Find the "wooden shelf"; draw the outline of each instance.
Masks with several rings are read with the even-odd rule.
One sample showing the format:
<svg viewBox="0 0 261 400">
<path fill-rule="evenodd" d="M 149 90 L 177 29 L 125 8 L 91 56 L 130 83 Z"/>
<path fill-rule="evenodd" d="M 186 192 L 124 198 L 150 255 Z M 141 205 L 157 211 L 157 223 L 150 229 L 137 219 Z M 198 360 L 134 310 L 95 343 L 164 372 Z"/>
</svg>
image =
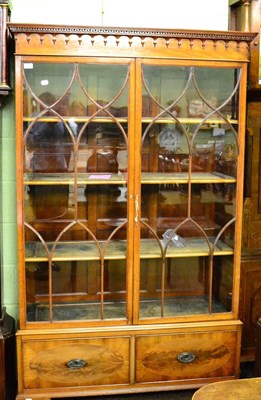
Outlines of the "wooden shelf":
<svg viewBox="0 0 261 400">
<path fill-rule="evenodd" d="M 238 120 L 234 119 L 228 119 L 226 120 L 220 117 L 221 118 L 211 118 L 204 120 L 204 118 L 192 118 L 188 117 L 180 118 L 179 117 L 173 118 L 170 117 L 166 118 L 158 118 L 157 120 L 157 116 L 153 116 L 155 117 L 143 117 L 142 119 L 142 123 L 146 123 L 148 124 L 152 122 L 153 120 L 155 123 L 164 124 L 175 124 L 178 122 L 182 124 L 197 124 L 209 125 L 209 128 L 213 128 L 213 125 L 222 125 L 227 124 L 227 120 L 230 124 L 234 125 L 238 125 Z"/>
<path fill-rule="evenodd" d="M 70 120 L 72 120 L 77 123 L 81 123 L 83 124 L 88 121 L 90 122 L 101 123 L 111 123 L 115 120 L 117 120 L 117 122 L 125 123 L 129 122 L 127 117 L 116 117 L 96 116 L 98 117 L 86 116 L 81 117 L 73 116 L 65 116 L 57 117 L 53 116 L 43 117 L 45 116 L 38 118 L 37 120 L 35 116 L 33 117 L 25 117 L 23 118 L 23 122 L 33 122 L 31 121 L 50 123 L 55 123 L 63 121 L 66 121 L 68 124 Z"/>
<path fill-rule="evenodd" d="M 141 180 L 142 184 L 166 184 L 170 183 L 187 184 L 189 181 L 189 174 L 186 172 L 181 172 L 177 173 L 142 173 Z M 223 174 L 216 172 L 193 172 L 191 175 L 191 183 L 200 183 L 204 184 L 209 183 L 232 183 L 237 182 L 235 178 L 228 175 Z"/>
<path fill-rule="evenodd" d="M 53 321 L 97 319 L 100 317 L 101 309 L 101 303 L 97 302 L 89 302 L 69 303 L 65 301 L 61 303 L 54 303 L 51 305 Z M 163 309 L 164 316 L 167 317 L 201 314 L 205 314 L 209 307 L 209 300 L 208 296 L 179 296 L 169 299 L 165 299 Z M 162 308 L 161 299 L 155 300 L 144 300 L 140 299 L 140 318 L 160 317 Z M 104 315 L 105 319 L 121 318 L 125 318 L 126 302 L 124 301 L 113 302 L 105 300 L 103 304 L 104 310 Z M 30 309 L 29 318 L 30 321 L 48 321 L 50 317 L 50 306 L 48 303 L 41 302 L 35 307 L 33 304 L 28 307 Z M 212 302 L 212 312 L 225 312 L 227 311 L 222 304 L 214 300 Z"/>
<path fill-rule="evenodd" d="M 24 173 L 24 184 L 29 185 L 73 185 L 76 179 L 79 185 L 83 184 L 87 185 L 108 184 L 116 185 L 114 184 L 126 184 L 126 180 L 127 178 L 124 173 L 117 173 L 80 173 L 76 174 L 72 173 Z"/>
<path fill-rule="evenodd" d="M 113 185 L 118 184 L 122 185 L 127 183 L 127 174 L 123 173 L 80 173 L 76 174 L 70 173 L 24 173 L 24 184 L 29 185 L 73 185 L 76 179 L 77 184 L 94 185 L 111 184 Z M 173 173 L 150 173 L 144 172 L 141 176 L 141 183 L 144 184 L 170 184 L 168 183 L 188 184 L 189 180 L 189 175 L 187 172 Z M 234 183 L 237 181 L 234 177 L 216 172 L 195 172 L 191 174 L 191 184 L 223 183 Z"/>
<path fill-rule="evenodd" d="M 178 247 L 174 245 L 170 245 L 167 251 L 166 256 L 167 258 L 186 257 L 191 257 L 210 256 L 210 250 L 208 245 L 205 239 L 188 237 L 190 238 L 185 238 L 186 243 L 185 247 Z M 143 239 L 141 242 L 141 259 L 161 258 L 161 254 L 159 246 L 157 241 L 150 239 Z M 233 250 L 231 247 L 220 241 L 218 243 L 218 247 L 215 248 L 214 255 L 228 255 L 233 254 Z"/>
<path fill-rule="evenodd" d="M 97 246 L 94 241 L 82 241 L 80 242 L 59 242 L 53 252 L 52 261 L 72 261 L 76 260 L 81 261 L 100 260 L 100 254 Z M 167 258 L 186 257 L 195 257 L 210 256 L 210 249 L 205 239 L 197 238 L 185 238 L 186 243 L 185 247 L 176 247 L 174 244 L 169 246 L 166 256 Z M 127 247 L 127 242 L 124 240 L 115 240 L 110 242 L 106 250 L 106 241 L 99 242 L 102 251 L 105 250 L 104 260 L 121 260 L 126 259 Z M 44 262 L 48 261 L 46 250 L 43 244 L 39 242 L 26 242 L 26 253 L 25 262 Z M 142 239 L 140 253 L 141 259 L 145 259 L 162 258 L 162 253 L 159 244 L 157 240 L 149 239 Z M 214 256 L 233 255 L 233 249 L 223 242 L 219 241 L 217 246 L 214 251 Z M 50 253 L 54 244 L 53 242 L 48 242 L 46 244 Z M 210 241 L 210 246 L 213 246 Z"/>
<path fill-rule="evenodd" d="M 199 124 L 203 122 L 204 125 L 211 125 L 210 126 L 217 124 L 227 124 L 227 120 L 231 125 L 238 124 L 238 119 L 228 119 L 226 120 L 222 118 L 211 118 L 204 120 L 204 118 L 190 118 L 188 117 L 182 118 L 164 117 L 157 118 L 157 116 L 153 116 L 149 117 L 142 117 L 142 123 L 148 124 L 153 121 L 160 124 L 166 124 L 172 123 L 176 125 L 177 121 L 183 124 Z M 40 117 L 36 122 L 59 122 L 62 120 L 68 122 L 73 119 L 74 122 L 79 123 L 84 123 L 91 120 L 91 122 L 98 123 L 110 123 L 115 120 L 121 123 L 127 123 L 128 121 L 127 115 L 126 117 L 95 116 L 97 117 L 87 116 L 80 117 L 70 116 L 62 116 L 61 118 L 52 116 L 53 117 L 47 116 L 49 117 Z M 34 117 L 24 117 L 23 120 L 25 122 L 29 122 L 36 121 L 35 115 Z"/>
</svg>

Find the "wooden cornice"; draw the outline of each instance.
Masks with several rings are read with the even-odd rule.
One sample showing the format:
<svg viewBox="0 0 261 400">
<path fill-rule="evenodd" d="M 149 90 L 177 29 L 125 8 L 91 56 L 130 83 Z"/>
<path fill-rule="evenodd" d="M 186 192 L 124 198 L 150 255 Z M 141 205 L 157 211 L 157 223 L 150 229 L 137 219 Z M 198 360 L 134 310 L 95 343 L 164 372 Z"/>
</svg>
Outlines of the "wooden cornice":
<svg viewBox="0 0 261 400">
<path fill-rule="evenodd" d="M 65 55 L 97 55 L 104 54 L 104 50 L 107 50 L 108 55 L 119 56 L 141 56 L 145 57 L 158 56 L 182 58 L 191 54 L 191 58 L 219 59 L 236 58 L 240 61 L 245 60 L 249 58 L 249 50 L 251 41 L 255 38 L 256 34 L 243 32 L 231 31 L 215 31 L 181 30 L 134 28 L 110 27 L 98 26 L 72 26 L 50 25 L 22 24 L 12 24 L 7 25 L 15 38 L 16 44 L 16 54 L 35 55 L 52 55 L 56 54 Z M 238 53 L 238 57 L 234 56 Z"/>
<path fill-rule="evenodd" d="M 160 37 L 169 38 L 183 38 L 207 40 L 242 41 L 252 41 L 256 34 L 252 32 L 252 33 L 233 31 L 209 31 L 187 30 L 180 30 L 182 29 L 175 30 L 163 29 L 141 28 L 109 27 L 99 26 L 73 26 L 51 25 L 21 24 L 11 23 L 13 24 L 9 24 L 10 30 L 14 33 L 16 32 L 21 33 L 58 34 L 62 34 L 69 35 L 73 34 L 80 35 L 93 35 L 114 36 L 118 37 L 123 36 L 134 37 L 149 37 L 156 38 Z"/>
</svg>

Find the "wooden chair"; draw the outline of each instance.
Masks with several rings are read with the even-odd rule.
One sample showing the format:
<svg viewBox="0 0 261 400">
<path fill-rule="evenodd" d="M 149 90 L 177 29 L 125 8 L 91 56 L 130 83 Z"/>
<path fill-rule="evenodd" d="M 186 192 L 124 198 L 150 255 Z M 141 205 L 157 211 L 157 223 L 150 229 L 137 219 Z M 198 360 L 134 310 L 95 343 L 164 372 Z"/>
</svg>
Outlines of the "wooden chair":
<svg viewBox="0 0 261 400">
<path fill-rule="evenodd" d="M 250 378 L 248 379 L 238 379 L 227 381 L 222 381 L 208 384 L 202 387 L 196 391 L 192 397 L 192 400 L 240 400 L 261 400 L 261 378 Z"/>
</svg>

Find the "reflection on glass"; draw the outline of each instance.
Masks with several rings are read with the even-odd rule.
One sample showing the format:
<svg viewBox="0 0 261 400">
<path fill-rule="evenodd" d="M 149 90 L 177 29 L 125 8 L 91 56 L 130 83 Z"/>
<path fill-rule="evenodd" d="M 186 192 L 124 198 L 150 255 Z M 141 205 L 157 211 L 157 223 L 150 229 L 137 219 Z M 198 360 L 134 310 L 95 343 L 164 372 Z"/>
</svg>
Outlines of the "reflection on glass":
<svg viewBox="0 0 261 400">
<path fill-rule="evenodd" d="M 127 211 L 128 121 L 129 81 L 129 66 L 123 64 L 113 65 L 94 63 L 23 63 L 24 125 L 24 201 L 25 211 L 26 277 L 28 285 L 27 304 L 27 317 L 29 321 L 96 320 L 126 318 L 126 293 Z M 120 278 L 116 281 L 115 274 Z"/>
<path fill-rule="evenodd" d="M 28 320 L 33 321 L 93 320 L 101 319 L 124 318 L 126 314 L 126 303 L 122 298 L 122 293 L 126 291 L 126 287 L 125 283 L 126 279 L 126 268 L 125 261 L 121 260 L 119 261 L 106 261 L 103 266 L 104 270 L 104 300 L 101 307 L 101 263 L 97 261 L 58 261 L 52 262 L 50 270 L 47 262 L 27 263 L 26 270 L 26 276 L 28 287 L 27 299 L 28 301 Z M 50 305 L 48 296 L 50 275 L 52 283 L 52 308 Z M 33 282 L 34 292 L 29 292 Z M 119 277 L 115 283 L 116 274 Z M 73 295 L 75 301 L 71 301 Z M 63 299 L 62 303 L 58 299 Z"/>
<path fill-rule="evenodd" d="M 236 208 L 236 189 L 238 142 L 237 135 L 240 70 L 232 68 L 211 68 L 164 65 L 166 66 L 143 65 L 142 71 L 143 93 L 142 105 L 141 172 L 141 215 L 140 318 L 160 318 L 226 312 L 232 309 L 227 299 L 232 295 L 231 280 L 224 277 L 233 275 L 233 261 Z"/>
</svg>

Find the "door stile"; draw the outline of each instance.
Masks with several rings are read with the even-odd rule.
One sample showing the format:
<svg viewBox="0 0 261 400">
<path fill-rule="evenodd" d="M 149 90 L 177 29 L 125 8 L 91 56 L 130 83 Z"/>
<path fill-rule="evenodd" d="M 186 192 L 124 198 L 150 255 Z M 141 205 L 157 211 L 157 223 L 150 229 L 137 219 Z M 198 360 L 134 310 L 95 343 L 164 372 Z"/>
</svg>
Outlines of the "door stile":
<svg viewBox="0 0 261 400">
<path fill-rule="evenodd" d="M 126 312 L 127 324 L 133 324 L 133 273 L 134 257 L 133 252 L 134 230 L 134 223 L 133 218 L 134 212 L 134 207 L 135 175 L 135 162 L 133 162 L 136 150 L 134 137 L 136 128 L 135 123 L 135 60 L 130 60 L 129 95 L 128 124 L 128 175 L 127 179 L 128 191 L 128 195 L 127 199 L 128 203 L 127 213 L 128 225 L 128 236 L 127 251 L 126 258 L 127 256 L 126 269 L 127 267 L 126 276 L 126 283 L 127 287 L 126 294 Z"/>
<path fill-rule="evenodd" d="M 134 163 L 135 177 L 134 200 L 134 211 L 133 215 L 134 229 L 134 236 L 133 259 L 134 263 L 133 268 L 133 274 L 134 278 L 133 287 L 134 295 L 133 304 L 133 323 L 137 324 L 139 319 L 140 297 L 139 293 L 140 287 L 140 220 L 141 198 L 141 141 L 142 133 L 141 129 L 142 111 L 142 90 L 141 67 L 142 63 L 140 59 L 137 58 L 135 68 L 135 91 L 136 95 L 135 102 L 135 133 L 134 138 L 135 152 Z"/>
</svg>

